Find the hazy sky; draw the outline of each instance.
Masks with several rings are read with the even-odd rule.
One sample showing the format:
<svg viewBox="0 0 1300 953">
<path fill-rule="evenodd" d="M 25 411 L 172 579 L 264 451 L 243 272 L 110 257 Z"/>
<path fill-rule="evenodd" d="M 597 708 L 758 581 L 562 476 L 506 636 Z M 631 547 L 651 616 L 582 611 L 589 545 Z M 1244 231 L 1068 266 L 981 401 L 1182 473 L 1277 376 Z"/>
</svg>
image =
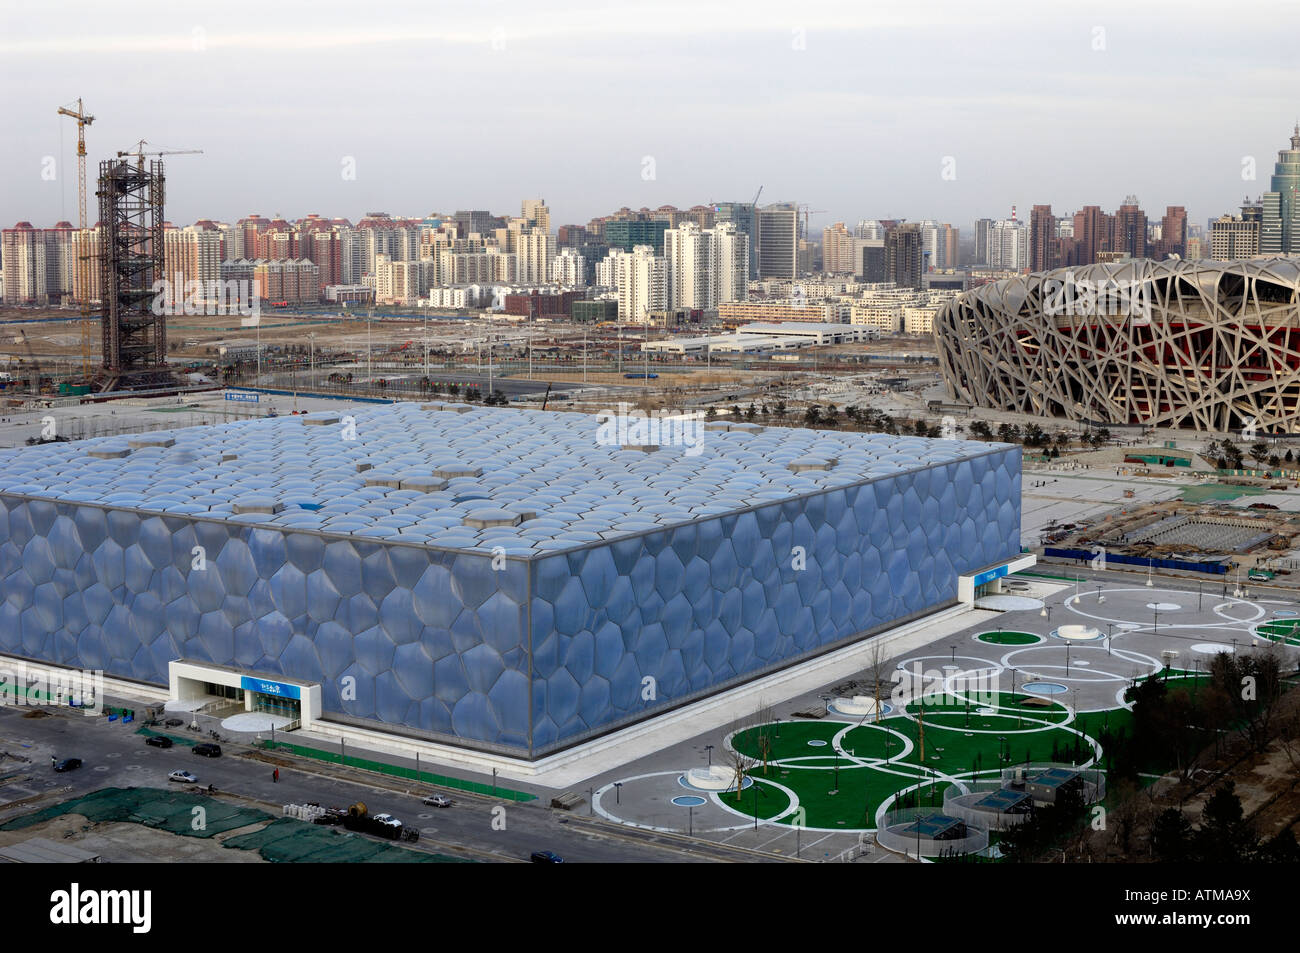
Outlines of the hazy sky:
<svg viewBox="0 0 1300 953">
<path fill-rule="evenodd" d="M 500 0 L 363 3 L 31 3 L 0 0 L 0 68 L 5 134 L 0 139 L 0 225 L 27 219 L 40 226 L 76 217 L 75 124 L 55 111 L 81 95 L 96 119 L 87 132 L 91 165 L 144 137 L 152 148 L 203 148 L 205 155 L 170 159 L 167 218 L 182 225 L 201 217 L 233 220 L 247 213 L 359 217 L 370 209 L 411 216 L 470 207 L 517 213 L 523 196 L 545 197 L 555 224 L 582 222 L 617 208 L 730 200 L 797 201 L 819 210 L 811 225 L 880 217 L 933 218 L 959 225 L 1048 202 L 1059 215 L 1093 203 L 1112 211 L 1129 192 L 1156 218 L 1168 204 L 1184 204 L 1199 223 L 1268 188 L 1268 174 L 1300 111 L 1299 4 L 1279 2 L 931 2 L 589 2 L 535 3 Z M 1256 181 L 1242 181 L 1246 156 L 1257 162 Z"/>
</svg>

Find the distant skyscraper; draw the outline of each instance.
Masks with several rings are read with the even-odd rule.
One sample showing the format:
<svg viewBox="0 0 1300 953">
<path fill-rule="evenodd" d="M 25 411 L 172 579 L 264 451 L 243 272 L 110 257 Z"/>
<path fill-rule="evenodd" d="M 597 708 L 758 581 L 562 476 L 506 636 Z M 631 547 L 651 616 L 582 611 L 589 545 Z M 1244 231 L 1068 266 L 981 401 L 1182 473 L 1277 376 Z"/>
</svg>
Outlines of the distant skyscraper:
<svg viewBox="0 0 1300 953">
<path fill-rule="evenodd" d="M 666 259 L 655 254 L 651 246 L 641 245 L 628 252 L 618 249 L 611 249 L 609 256 L 598 268 L 599 282 L 617 289 L 619 320 L 628 322 L 649 323 L 649 313 L 668 309 L 668 280 Z"/>
<path fill-rule="evenodd" d="M 988 263 L 990 267 L 1011 271 L 1021 271 L 1029 268 L 1029 228 L 1022 222 L 1009 219 L 994 221 L 989 230 L 988 245 Z"/>
<path fill-rule="evenodd" d="M 1260 221 L 1224 216 L 1212 223 L 1210 245 L 1211 250 L 1210 257 L 1219 260 L 1234 260 L 1250 258 L 1260 253 L 1259 243 L 1260 231 Z"/>
<path fill-rule="evenodd" d="M 677 227 L 664 233 L 664 255 L 667 265 L 667 292 L 668 308 L 715 310 L 721 303 L 747 299 L 748 239 L 731 223 L 724 223 L 712 229 L 701 229 L 694 221 L 686 220 Z"/>
<path fill-rule="evenodd" d="M 974 263 L 985 265 L 989 264 L 989 249 L 988 244 L 989 234 L 994 222 L 992 218 L 982 218 L 976 220 L 974 227 Z"/>
<path fill-rule="evenodd" d="M 860 276 L 864 282 L 875 283 L 885 282 L 889 280 L 887 274 L 887 259 L 884 239 L 859 239 L 861 246 L 859 253 L 861 258 L 859 267 L 854 273 Z"/>
<path fill-rule="evenodd" d="M 1148 254 L 1146 238 L 1147 226 L 1147 217 L 1140 208 L 1136 196 L 1129 195 L 1113 216 L 1113 230 L 1110 250 L 1132 258 L 1145 258 Z"/>
<path fill-rule="evenodd" d="M 884 242 L 886 279 L 895 283 L 901 287 L 922 288 L 923 258 L 922 239 L 920 227 L 915 224 L 904 224 L 891 229 L 887 234 Z"/>
<path fill-rule="evenodd" d="M 748 278 L 753 279 L 758 278 L 758 244 L 756 240 L 755 206 L 751 203 L 723 202 L 715 206 L 715 220 L 716 224 L 729 223 L 734 224 L 738 232 L 746 236 L 748 240 L 750 259 Z"/>
<path fill-rule="evenodd" d="M 794 279 L 798 274 L 798 207 L 792 203 L 780 203 L 757 210 L 755 222 L 758 246 L 758 275 L 759 279 L 778 278 Z"/>
<path fill-rule="evenodd" d="M 1059 244 L 1056 233 L 1056 221 L 1050 205 L 1034 205 L 1031 210 L 1030 225 L 1030 270 L 1034 272 L 1046 271 L 1056 267 L 1059 262 Z"/>
<path fill-rule="evenodd" d="M 860 268 L 860 261 L 855 262 L 858 239 L 851 234 L 843 222 L 839 222 L 823 230 L 822 252 L 823 256 L 823 270 L 828 274 L 853 274 Z"/>
<path fill-rule="evenodd" d="M 878 240 L 883 240 L 886 230 L 880 221 L 873 220 L 860 220 L 854 230 L 854 236 L 861 239 Z"/>
<path fill-rule="evenodd" d="M 1289 149 L 1280 150 L 1270 182 L 1270 191 L 1263 196 L 1263 215 L 1260 253 L 1265 254 L 1300 254 L 1300 182 L 1300 124 L 1296 124 Z"/>
<path fill-rule="evenodd" d="M 1161 235 L 1158 258 L 1166 258 L 1176 254 L 1179 258 L 1186 257 L 1187 229 L 1187 219 L 1185 207 L 1179 206 L 1168 206 L 1161 222 Z"/>
<path fill-rule="evenodd" d="M 532 225 L 546 232 L 550 232 L 550 210 L 546 205 L 544 199 L 525 199 L 522 203 L 522 216 L 528 224 Z"/>
</svg>

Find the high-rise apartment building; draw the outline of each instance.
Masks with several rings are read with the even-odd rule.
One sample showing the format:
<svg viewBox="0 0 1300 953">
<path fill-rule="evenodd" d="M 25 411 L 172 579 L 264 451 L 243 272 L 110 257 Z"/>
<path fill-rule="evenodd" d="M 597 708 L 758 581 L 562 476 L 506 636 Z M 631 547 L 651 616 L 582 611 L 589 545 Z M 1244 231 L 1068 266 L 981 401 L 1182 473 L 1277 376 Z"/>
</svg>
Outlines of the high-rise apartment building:
<svg viewBox="0 0 1300 953">
<path fill-rule="evenodd" d="M 517 234 L 514 251 L 517 260 L 518 280 L 525 284 L 537 284 L 546 283 L 550 277 L 550 265 L 555 256 L 556 249 L 554 236 L 539 227 L 529 227 Z"/>
<path fill-rule="evenodd" d="M 521 216 L 528 225 L 546 232 L 550 233 L 550 210 L 546 205 L 544 199 L 525 199 L 522 203 L 522 209 Z"/>
<path fill-rule="evenodd" d="M 1022 271 L 1029 268 L 1029 229 L 1026 224 L 1014 219 L 993 221 L 988 233 L 988 265 L 993 268 L 1010 271 Z"/>
<path fill-rule="evenodd" d="M 855 274 L 860 266 L 857 253 L 860 240 L 851 233 L 843 222 L 838 222 L 823 230 L 822 251 L 824 272 L 828 274 Z"/>
<path fill-rule="evenodd" d="M 611 248 L 608 258 L 601 264 L 599 282 L 617 290 L 619 320 L 632 323 L 650 323 L 650 314 L 668 309 L 668 280 L 666 259 L 655 254 L 653 246 L 639 245 L 630 252 Z"/>
<path fill-rule="evenodd" d="M 1046 271 L 1059 266 L 1059 241 L 1056 228 L 1056 220 L 1050 205 L 1034 205 L 1031 210 L 1029 244 L 1030 252 L 1029 269 L 1034 272 Z"/>
<path fill-rule="evenodd" d="M 747 299 L 748 239 L 730 222 L 711 229 L 702 229 L 691 220 L 665 232 L 664 255 L 667 265 L 667 285 L 668 309 L 714 310 L 722 303 Z"/>
<path fill-rule="evenodd" d="M 1125 198 L 1124 202 L 1117 210 L 1113 218 L 1112 235 L 1110 251 L 1129 258 L 1148 258 L 1147 239 L 1147 217 L 1140 208 L 1136 196 L 1130 195 Z"/>
<path fill-rule="evenodd" d="M 578 249 L 571 247 L 565 247 L 559 249 L 557 254 L 551 259 L 550 268 L 550 278 L 551 282 L 570 287 L 581 287 L 587 284 L 587 262 Z"/>
<path fill-rule="evenodd" d="M 1186 257 L 1187 233 L 1187 220 L 1186 209 L 1181 206 L 1167 206 L 1165 213 L 1161 220 L 1161 236 L 1157 251 L 1157 257 L 1166 258 L 1175 255 L 1181 258 Z"/>
</svg>

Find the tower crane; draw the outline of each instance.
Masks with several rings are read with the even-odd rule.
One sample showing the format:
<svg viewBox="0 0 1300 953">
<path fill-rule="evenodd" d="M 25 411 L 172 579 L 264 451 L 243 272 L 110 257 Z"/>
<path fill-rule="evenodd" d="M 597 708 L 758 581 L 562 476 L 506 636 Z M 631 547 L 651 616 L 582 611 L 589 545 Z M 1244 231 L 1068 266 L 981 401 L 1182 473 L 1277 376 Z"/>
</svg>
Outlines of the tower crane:
<svg viewBox="0 0 1300 953">
<path fill-rule="evenodd" d="M 76 101 L 76 110 L 66 107 L 59 107 L 58 115 L 77 119 L 78 144 L 79 228 L 78 239 L 84 242 L 87 225 L 86 194 L 86 154 L 84 128 L 94 122 L 94 117 L 85 112 L 81 98 Z M 91 346 L 91 335 L 88 267 L 84 262 L 92 255 L 82 254 L 79 258 L 78 274 L 80 282 L 78 297 L 81 319 L 83 378 L 89 378 L 89 358 Z"/>
<path fill-rule="evenodd" d="M 144 139 L 137 141 L 137 149 L 128 151 L 116 151 L 116 157 L 121 158 L 132 156 L 136 157 L 138 170 L 143 170 L 144 156 L 183 155 L 192 154 L 203 154 L 203 150 L 194 149 L 178 150 L 155 150 L 145 151 L 144 146 L 148 144 Z"/>
</svg>

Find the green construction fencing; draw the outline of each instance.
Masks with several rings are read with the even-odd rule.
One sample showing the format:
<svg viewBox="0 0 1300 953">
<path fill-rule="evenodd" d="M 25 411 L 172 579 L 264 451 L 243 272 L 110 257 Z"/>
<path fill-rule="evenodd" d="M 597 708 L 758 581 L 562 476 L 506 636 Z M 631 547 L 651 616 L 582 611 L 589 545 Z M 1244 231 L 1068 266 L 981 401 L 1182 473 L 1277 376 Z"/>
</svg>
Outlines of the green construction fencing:
<svg viewBox="0 0 1300 953">
<path fill-rule="evenodd" d="M 175 745 L 182 746 L 192 747 L 200 742 L 198 738 L 182 736 L 154 730 L 145 726 L 140 726 L 135 733 L 146 737 L 165 737 L 170 739 Z"/>
<path fill-rule="evenodd" d="M 11 820 L 0 826 L 0 830 L 20 830 L 67 814 L 79 814 L 94 822 L 130 822 L 180 835 L 204 838 L 269 819 L 271 815 L 259 810 L 241 807 L 221 800 L 180 790 L 168 790 L 144 787 L 132 788 L 112 788 L 103 789 Z M 201 830 L 194 830 L 195 806 L 203 807 L 205 814 L 205 822 Z"/>
<path fill-rule="evenodd" d="M 276 863 L 467 863 L 471 861 L 440 854 L 409 850 L 333 828 L 309 824 L 290 818 L 280 818 L 260 830 L 228 838 L 223 843 L 224 847 L 258 852 L 265 861 Z"/>
<path fill-rule="evenodd" d="M 537 800 L 536 795 L 503 787 L 436 774 L 422 770 L 417 773 L 415 769 L 352 756 L 342 757 L 339 752 L 332 752 L 293 743 L 265 739 L 260 744 L 266 750 L 280 750 L 323 762 L 358 768 L 394 777 L 456 789 L 500 799 L 522 802 Z"/>
</svg>

